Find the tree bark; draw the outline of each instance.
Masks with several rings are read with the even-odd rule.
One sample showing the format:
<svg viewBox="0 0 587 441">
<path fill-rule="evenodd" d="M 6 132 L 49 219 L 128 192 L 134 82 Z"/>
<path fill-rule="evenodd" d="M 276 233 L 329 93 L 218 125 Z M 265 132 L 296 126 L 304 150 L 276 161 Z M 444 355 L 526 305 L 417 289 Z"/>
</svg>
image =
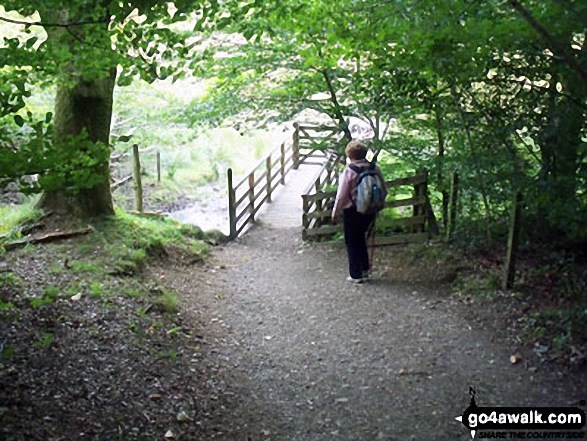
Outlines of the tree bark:
<svg viewBox="0 0 587 441">
<path fill-rule="evenodd" d="M 442 118 L 438 104 L 434 105 L 434 110 L 436 121 L 436 126 L 438 141 L 438 155 L 437 178 L 437 186 L 442 195 L 442 221 L 445 228 L 447 227 L 448 215 L 448 205 L 449 201 L 448 194 L 444 181 L 445 143 Z"/>
<path fill-rule="evenodd" d="M 93 72 L 91 77 L 82 78 L 74 61 L 61 66 L 62 71 L 67 80 L 57 85 L 56 101 L 54 112 L 54 147 L 64 149 L 70 139 L 85 132 L 90 142 L 109 147 L 116 68 L 112 67 L 108 72 Z M 110 189 L 109 155 L 95 156 L 93 151 L 87 153 L 92 161 L 93 184 L 74 192 L 64 186 L 46 191 L 39 202 L 41 208 L 85 218 L 113 214 L 114 210 Z M 64 29 L 50 28 L 48 32 L 48 45 L 62 45 Z M 43 15 L 52 21 L 65 21 L 69 18 L 67 11 L 48 11 Z M 80 45 L 80 40 L 83 40 L 83 31 L 79 31 L 69 47 L 75 61 L 76 52 L 84 50 Z M 107 23 L 92 27 L 92 32 L 102 32 L 107 38 Z M 75 170 L 81 166 L 71 161 L 68 168 Z M 104 46 L 104 52 L 108 51 L 110 47 Z M 106 38 L 100 41 L 110 41 Z"/>
<path fill-rule="evenodd" d="M 341 107 L 336 96 L 336 92 L 332 83 L 331 79 L 326 70 L 320 70 L 324 78 L 329 92 L 331 96 L 331 100 L 335 111 L 335 115 L 339 122 L 340 127 L 341 127 L 345 137 L 348 141 L 352 141 L 352 136 L 347 123 L 342 112 Z"/>
</svg>

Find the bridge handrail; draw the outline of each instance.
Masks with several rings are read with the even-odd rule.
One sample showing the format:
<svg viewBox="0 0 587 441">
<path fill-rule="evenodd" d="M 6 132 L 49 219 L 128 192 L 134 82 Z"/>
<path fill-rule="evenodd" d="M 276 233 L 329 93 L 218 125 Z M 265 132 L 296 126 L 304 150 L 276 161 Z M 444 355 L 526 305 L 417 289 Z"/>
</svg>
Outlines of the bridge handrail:
<svg viewBox="0 0 587 441">
<path fill-rule="evenodd" d="M 294 122 L 294 131 L 291 143 L 284 143 L 270 152 L 254 166 L 251 171 L 234 186 L 233 181 L 234 177 L 232 168 L 227 169 L 228 189 L 228 209 L 230 229 L 229 237 L 234 240 L 250 222 L 255 222 L 255 215 L 265 202 L 271 202 L 272 193 L 278 185 L 285 183 L 285 177 L 290 170 L 296 170 L 300 163 L 317 164 L 309 161 L 318 153 L 321 157 L 326 156 L 327 162 L 334 166 L 336 154 L 330 151 L 313 147 L 306 148 L 299 142 L 316 139 L 308 131 L 330 132 L 328 136 L 319 138 L 325 140 L 333 139 L 341 130 L 337 127 L 320 125 L 316 126 L 302 125 Z M 325 185 L 331 184 L 332 174 L 336 179 L 338 175 L 332 168 L 326 169 L 322 168 L 318 180 L 326 170 L 327 176 Z M 274 157 L 278 151 L 278 157 Z"/>
<path fill-rule="evenodd" d="M 409 226 L 410 233 L 388 237 L 382 236 L 376 236 L 376 245 L 382 245 L 427 240 L 429 236 L 426 226 L 431 226 L 435 221 L 429 202 L 427 188 L 427 172 L 420 172 L 415 175 L 386 181 L 388 188 L 403 186 L 413 186 L 413 197 L 385 201 L 385 209 L 412 206 L 413 210 L 412 216 L 385 221 L 385 227 Z M 336 190 L 327 191 L 326 180 L 322 181 L 325 185 L 321 185 L 318 178 L 314 185 L 307 190 L 302 196 L 303 202 L 303 208 L 302 235 L 304 239 L 312 239 L 332 235 L 342 231 L 342 224 L 333 225 L 330 220 L 336 194 Z"/>
<path fill-rule="evenodd" d="M 285 177 L 289 171 L 296 168 L 299 156 L 299 148 L 294 135 L 294 142 L 286 147 L 285 142 L 270 152 L 241 180 L 233 186 L 233 171 L 230 167 L 227 172 L 229 201 L 228 208 L 230 229 L 229 238 L 234 239 L 241 233 L 248 224 L 255 221 L 255 215 L 265 202 L 271 202 L 272 192 L 281 184 L 285 184 Z M 261 172 L 260 176 L 255 174 Z"/>
</svg>

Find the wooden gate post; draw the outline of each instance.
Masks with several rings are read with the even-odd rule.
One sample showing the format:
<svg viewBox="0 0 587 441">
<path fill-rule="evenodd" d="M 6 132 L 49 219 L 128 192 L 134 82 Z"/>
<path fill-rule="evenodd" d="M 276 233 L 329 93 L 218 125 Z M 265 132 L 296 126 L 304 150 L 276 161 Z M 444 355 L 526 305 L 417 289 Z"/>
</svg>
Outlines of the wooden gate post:
<svg viewBox="0 0 587 441">
<path fill-rule="evenodd" d="M 249 211 L 251 215 L 251 221 L 255 223 L 254 214 L 254 183 L 255 185 L 254 178 L 254 172 L 251 172 L 251 173 L 248 178 L 249 186 L 248 194 L 249 196 Z"/>
<path fill-rule="evenodd" d="M 515 268 L 519 239 L 520 224 L 521 204 L 521 194 L 519 189 L 515 191 L 514 195 L 511 220 L 510 225 L 507 250 L 506 261 L 504 269 L 504 275 L 502 285 L 502 290 L 508 290 L 513 289 L 515 277 Z"/>
<path fill-rule="evenodd" d="M 141 172 L 139 152 L 139 148 L 137 144 L 133 144 L 133 164 L 134 162 L 133 170 L 135 186 L 135 209 L 139 212 L 143 212 L 142 187 L 141 176 Z"/>
<path fill-rule="evenodd" d="M 227 172 L 228 184 L 228 203 L 229 225 L 230 230 L 229 236 L 232 240 L 236 238 L 236 207 L 235 205 L 236 201 L 235 192 L 233 186 L 233 172 L 230 167 Z"/>
<path fill-rule="evenodd" d="M 458 189 L 458 173 L 454 172 L 451 179 L 450 189 L 449 206 L 448 215 L 448 219 L 446 231 L 446 240 L 449 241 L 452 239 L 452 234 L 454 233 L 456 217 L 457 217 L 457 211 Z"/>
<path fill-rule="evenodd" d="M 316 208 L 315 212 L 320 212 L 322 211 L 324 206 L 323 204 L 323 200 L 321 199 L 317 199 L 316 202 Z M 316 194 L 318 194 L 321 190 L 322 183 L 319 175 L 317 179 L 315 182 L 315 186 Z M 318 217 L 315 222 L 315 227 L 319 227 L 323 225 L 322 218 Z"/>
<path fill-rule="evenodd" d="M 272 178 L 271 169 L 271 155 L 269 155 L 266 160 L 267 177 L 266 184 L 267 198 L 267 202 L 272 202 L 271 193 L 271 182 Z"/>
<path fill-rule="evenodd" d="M 299 144 L 300 138 L 299 129 L 299 125 L 296 121 L 294 124 L 295 131 L 293 135 L 293 169 L 297 170 L 299 166 Z"/>
<path fill-rule="evenodd" d="M 161 180 L 161 155 L 160 151 L 157 151 L 156 157 L 157 161 L 157 181 L 160 182 Z"/>
</svg>

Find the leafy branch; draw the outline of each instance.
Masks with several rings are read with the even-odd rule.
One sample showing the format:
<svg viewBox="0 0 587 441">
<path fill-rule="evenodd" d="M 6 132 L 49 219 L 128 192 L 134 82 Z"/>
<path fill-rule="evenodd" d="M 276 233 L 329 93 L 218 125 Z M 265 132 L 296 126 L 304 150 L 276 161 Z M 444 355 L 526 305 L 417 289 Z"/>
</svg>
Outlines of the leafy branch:
<svg viewBox="0 0 587 441">
<path fill-rule="evenodd" d="M 20 20 L 11 19 L 6 17 L 0 16 L 0 20 L 9 23 L 23 25 L 28 28 L 32 26 L 51 27 L 57 27 L 68 28 L 78 26 L 82 26 L 94 24 L 98 24 L 109 23 L 109 19 L 105 18 L 97 20 L 90 20 L 77 22 L 65 23 L 54 23 L 39 21 L 35 22 L 31 22 Z"/>
</svg>

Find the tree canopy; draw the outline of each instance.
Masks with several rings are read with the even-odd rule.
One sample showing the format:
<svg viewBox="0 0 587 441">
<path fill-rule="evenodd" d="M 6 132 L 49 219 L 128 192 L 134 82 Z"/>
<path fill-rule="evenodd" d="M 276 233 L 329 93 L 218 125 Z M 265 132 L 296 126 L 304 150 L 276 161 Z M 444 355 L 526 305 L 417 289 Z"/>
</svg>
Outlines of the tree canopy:
<svg viewBox="0 0 587 441">
<path fill-rule="evenodd" d="M 369 120 L 373 126 L 392 117 L 400 121 L 403 130 L 388 133 L 379 145 L 395 155 L 410 159 L 415 167 L 427 167 L 436 178 L 435 187 L 446 195 L 447 171 L 459 170 L 469 201 L 466 208 L 484 219 L 488 227 L 504 215 L 515 188 L 526 188 L 533 213 L 541 219 L 540 224 L 578 233 L 584 215 L 586 166 L 585 128 L 587 53 L 585 33 L 587 5 L 577 1 L 518 2 L 422 1 L 383 2 L 366 0 L 345 5 L 330 0 L 310 3 L 294 1 L 251 3 L 244 9 L 240 2 L 223 2 L 210 31 L 224 35 L 212 48 L 216 56 L 202 58 L 198 74 L 216 78 L 216 84 L 208 98 L 195 103 L 189 114 L 195 123 L 217 122 L 235 114 L 235 121 L 285 119 L 308 107 L 326 114 L 344 130 L 346 117 L 356 116 Z"/>
<path fill-rule="evenodd" d="M 464 191 L 465 211 L 484 222 L 487 230 L 507 212 L 512 193 L 524 187 L 529 211 L 542 224 L 573 237 L 579 235 L 586 208 L 585 191 L 587 176 L 585 113 L 587 106 L 587 46 L 585 42 L 587 3 L 575 0 L 443 1 L 421 0 L 390 1 L 368 0 L 345 2 L 330 0 L 307 2 L 299 0 L 251 1 L 101 2 L 98 6 L 77 0 L 64 11 L 59 2 L 43 2 L 43 11 L 35 1 L 4 2 L 4 7 L 26 17 L 17 20 L 4 15 L 4 20 L 23 21 L 20 37 L 5 39 L 2 57 L 0 96 L 2 104 L 0 141 L 11 148 L 2 155 L 2 169 L 9 164 L 14 176 L 36 169 L 30 165 L 42 157 L 46 162 L 37 167 L 47 178 L 43 185 L 67 189 L 74 169 L 88 172 L 75 178 L 73 188 L 91 187 L 106 176 L 107 150 L 87 146 L 114 141 L 91 131 L 89 123 L 78 124 L 74 131 L 58 104 L 53 115 L 23 114 L 23 106 L 32 89 L 55 81 L 62 87 L 88 95 L 82 85 L 92 84 L 93 90 L 114 87 L 113 78 L 122 86 L 138 76 L 146 80 L 191 75 L 213 81 L 208 94 L 177 116 L 196 126 L 211 124 L 258 125 L 291 119 L 306 109 L 314 109 L 334 121 L 349 138 L 347 122 L 351 115 L 368 121 L 377 135 L 376 146 L 412 164 L 413 168 L 427 167 L 445 209 L 449 172 L 459 171 Z M 55 167 L 64 157 L 83 152 L 87 161 Z M 66 137 L 51 137 L 52 130 L 80 137 L 67 149 Z M 383 130 L 391 119 L 399 121 L 399 130 Z M 41 26 L 48 32 L 46 41 L 35 29 Z M 70 108 L 73 102 L 58 98 Z M 31 127 L 27 132 L 14 127 Z"/>
</svg>

